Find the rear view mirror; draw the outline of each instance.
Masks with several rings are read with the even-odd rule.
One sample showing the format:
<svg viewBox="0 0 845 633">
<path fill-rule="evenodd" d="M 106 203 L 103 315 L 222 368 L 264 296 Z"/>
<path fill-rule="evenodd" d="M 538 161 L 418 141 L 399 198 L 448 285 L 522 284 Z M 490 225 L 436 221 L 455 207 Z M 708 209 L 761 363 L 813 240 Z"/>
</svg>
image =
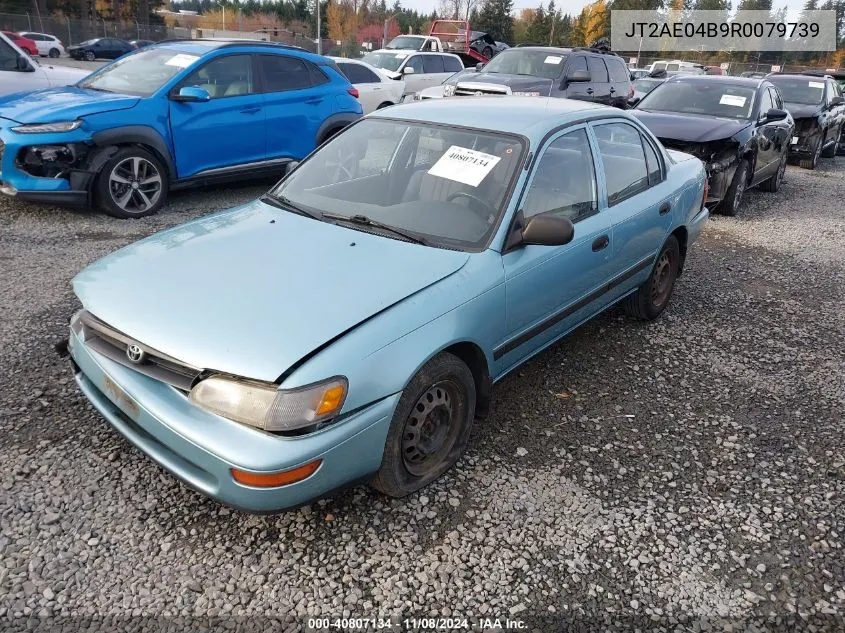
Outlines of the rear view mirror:
<svg viewBox="0 0 845 633">
<path fill-rule="evenodd" d="M 636 107 L 637 104 L 641 101 L 641 97 L 636 96 L 631 98 L 627 101 L 629 107 L 632 108 Z"/>
<path fill-rule="evenodd" d="M 206 102 L 210 100 L 210 95 L 208 91 L 198 86 L 185 86 L 180 89 L 178 93 L 171 98 L 175 101 L 182 102 Z"/>
<path fill-rule="evenodd" d="M 415 69 L 413 67 L 407 66 L 403 69 L 403 74 L 406 75 L 413 74 L 415 73 Z"/>
<path fill-rule="evenodd" d="M 522 243 L 535 245 L 556 246 L 565 245 L 573 239 L 574 233 L 574 225 L 568 218 L 544 214 L 530 217 L 522 230 Z"/>
<path fill-rule="evenodd" d="M 591 82 L 591 75 L 589 71 L 580 69 L 574 71 L 567 76 L 567 81 L 571 83 L 576 82 Z"/>
</svg>

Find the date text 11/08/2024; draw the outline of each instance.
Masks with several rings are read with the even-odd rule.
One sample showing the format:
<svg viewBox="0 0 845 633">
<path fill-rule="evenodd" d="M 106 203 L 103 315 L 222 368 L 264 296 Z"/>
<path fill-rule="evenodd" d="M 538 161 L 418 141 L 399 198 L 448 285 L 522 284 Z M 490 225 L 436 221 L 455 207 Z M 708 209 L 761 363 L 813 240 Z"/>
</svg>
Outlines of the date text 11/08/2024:
<svg viewBox="0 0 845 633">
<path fill-rule="evenodd" d="M 389 617 L 385 618 L 377 617 L 347 617 L 341 618 L 321 617 L 307 619 L 307 631 L 337 630 L 342 631 L 373 630 L 424 631 L 447 631 L 452 630 L 485 631 L 520 630 L 526 629 L 527 625 L 523 620 L 505 617 L 464 618 L 460 617 Z"/>
</svg>

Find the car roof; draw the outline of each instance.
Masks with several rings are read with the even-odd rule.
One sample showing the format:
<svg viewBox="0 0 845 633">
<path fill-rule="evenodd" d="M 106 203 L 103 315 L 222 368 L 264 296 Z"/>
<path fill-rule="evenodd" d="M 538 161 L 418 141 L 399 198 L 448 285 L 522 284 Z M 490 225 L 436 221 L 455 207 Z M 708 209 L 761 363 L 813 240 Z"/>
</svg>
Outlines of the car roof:
<svg viewBox="0 0 845 633">
<path fill-rule="evenodd" d="M 457 57 L 454 53 L 450 53 L 446 51 L 420 51 L 409 49 L 391 49 L 383 48 L 370 52 L 375 53 L 380 53 L 399 54 L 404 53 L 408 56 L 413 55 L 449 55 Z"/>
<path fill-rule="evenodd" d="M 283 51 L 295 54 L 317 64 L 325 64 L 327 58 L 298 47 L 255 39 L 223 39 L 182 39 L 166 40 L 153 45 L 158 48 L 171 48 L 178 51 L 202 56 L 212 51 L 224 48 L 255 47 L 265 48 L 270 51 Z"/>
<path fill-rule="evenodd" d="M 768 80 L 764 77 L 760 78 L 740 77 L 721 75 L 677 74 L 679 75 L 673 75 L 667 78 L 667 82 L 691 82 L 695 83 L 702 82 L 725 85 L 732 85 L 742 87 L 757 88 L 764 82 Z"/>
<path fill-rule="evenodd" d="M 456 97 L 407 103 L 371 113 L 367 118 L 401 119 L 492 130 L 541 138 L 551 128 L 588 117 L 592 118 L 600 116 L 632 118 L 620 110 L 584 101 L 556 98 L 528 97 Z M 484 112 L 483 123 L 480 124 L 479 112 Z"/>
</svg>

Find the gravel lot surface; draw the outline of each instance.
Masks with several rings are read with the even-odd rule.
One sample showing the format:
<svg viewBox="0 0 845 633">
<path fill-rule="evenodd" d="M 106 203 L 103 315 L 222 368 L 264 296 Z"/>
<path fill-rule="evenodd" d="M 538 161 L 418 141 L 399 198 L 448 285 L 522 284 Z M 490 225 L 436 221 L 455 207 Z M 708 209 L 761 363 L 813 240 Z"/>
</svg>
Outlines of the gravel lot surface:
<svg viewBox="0 0 845 633">
<path fill-rule="evenodd" d="M 68 281 L 87 263 L 139 237 L 257 196 L 266 185 L 176 193 L 158 217 L 122 222 L 98 214 L 39 207 L 0 199 L 0 625 L 3 617 L 124 615 L 150 625 L 143 617 L 257 615 L 289 617 L 290 630 L 305 626 L 305 616 L 443 616 L 517 618 L 530 630 L 552 630 L 565 618 L 584 630 L 650 629 L 696 631 L 732 624 L 735 630 L 781 630 L 784 622 L 831 631 L 845 631 L 845 441 L 845 159 L 837 158 L 814 173 L 790 167 L 780 194 L 751 191 L 739 219 L 713 218 L 694 247 L 667 313 L 654 324 L 638 324 L 614 308 L 499 383 L 490 419 L 475 427 L 467 456 L 436 484 L 404 500 L 388 500 L 362 486 L 292 513 L 261 518 L 228 510 L 181 485 L 131 446 L 106 424 L 75 388 L 67 362 L 52 347 L 66 336 L 68 318 L 77 306 Z"/>
</svg>

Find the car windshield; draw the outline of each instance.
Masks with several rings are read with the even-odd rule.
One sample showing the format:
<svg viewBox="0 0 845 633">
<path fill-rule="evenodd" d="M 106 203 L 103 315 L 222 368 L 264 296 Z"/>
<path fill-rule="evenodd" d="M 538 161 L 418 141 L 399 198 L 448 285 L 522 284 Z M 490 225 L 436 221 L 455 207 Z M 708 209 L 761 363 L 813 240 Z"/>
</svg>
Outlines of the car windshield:
<svg viewBox="0 0 845 633">
<path fill-rule="evenodd" d="M 154 48 L 143 50 L 115 62 L 79 82 L 78 86 L 84 88 L 146 97 L 151 95 L 177 74 L 197 61 L 200 57 L 168 48 Z"/>
<path fill-rule="evenodd" d="M 755 93 L 754 89 L 719 82 L 703 81 L 697 82 L 669 81 L 661 84 L 646 95 L 636 108 L 641 110 L 703 115 L 737 119 L 748 119 L 751 115 Z"/>
<path fill-rule="evenodd" d="M 444 85 L 456 85 L 460 81 L 467 79 L 471 75 L 477 75 L 478 71 L 474 68 L 470 68 L 457 72 L 450 76 L 441 83 Z"/>
<path fill-rule="evenodd" d="M 634 89 L 639 92 L 646 93 L 646 94 L 650 92 L 657 86 L 661 84 L 664 80 L 660 79 L 644 78 L 634 80 L 633 85 Z"/>
<path fill-rule="evenodd" d="M 401 239 L 401 235 L 435 246 L 458 249 L 479 247 L 485 244 L 497 226 L 512 182 L 518 172 L 524 150 L 521 138 L 490 131 L 373 118 L 363 120 L 337 136 L 301 164 L 269 194 L 280 206 L 328 221 L 351 226 Z M 382 230 L 364 224 L 362 217 L 395 230 Z"/>
<path fill-rule="evenodd" d="M 361 60 L 367 63 L 378 68 L 396 72 L 404 60 L 408 57 L 409 53 L 397 52 L 373 52 L 364 56 Z"/>
<path fill-rule="evenodd" d="M 540 50 L 510 49 L 496 55 L 483 69 L 483 73 L 525 75 L 554 79 L 560 76 L 566 58 L 565 54 Z"/>
<path fill-rule="evenodd" d="M 803 77 L 784 77 L 772 76 L 769 79 L 779 90 L 784 101 L 787 102 L 808 105 L 816 105 L 821 103 L 824 95 L 824 91 L 825 83 L 823 78 Z"/>
<path fill-rule="evenodd" d="M 391 42 L 384 47 L 387 49 L 411 49 L 416 50 L 421 46 L 425 38 L 418 36 L 399 36 L 390 41 Z"/>
</svg>

